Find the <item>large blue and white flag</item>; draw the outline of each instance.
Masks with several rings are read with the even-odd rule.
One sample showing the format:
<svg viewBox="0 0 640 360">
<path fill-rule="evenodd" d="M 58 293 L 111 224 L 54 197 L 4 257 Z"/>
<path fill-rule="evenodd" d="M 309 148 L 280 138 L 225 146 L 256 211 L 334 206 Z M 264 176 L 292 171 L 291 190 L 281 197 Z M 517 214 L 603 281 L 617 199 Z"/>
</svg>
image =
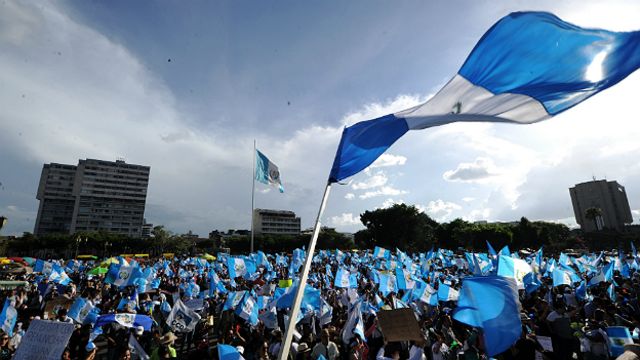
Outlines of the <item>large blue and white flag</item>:
<svg viewBox="0 0 640 360">
<path fill-rule="evenodd" d="M 410 130 L 417 130 L 462 121 L 481 121 L 526 124 L 534 123 L 554 116 L 574 106 L 601 91 L 616 84 L 640 67 L 640 32 L 613 32 L 597 29 L 585 29 L 563 21 L 554 15 L 542 12 L 517 12 L 504 17 L 488 30 L 476 45 L 458 73 L 434 96 L 424 104 L 376 119 L 360 122 L 344 129 L 329 178 L 329 182 L 338 182 L 361 171 L 371 164 L 397 140 Z"/>
<path fill-rule="evenodd" d="M 255 180 L 256 180 L 267 185 L 277 186 L 282 194 L 284 190 L 281 182 L 280 173 L 278 167 L 273 163 L 263 154 L 260 151 L 256 150 L 256 165 Z"/>
<path fill-rule="evenodd" d="M 513 279 L 497 276 L 488 276 L 484 277 L 467 277 L 463 281 L 457 308 L 454 310 L 453 319 L 474 327 L 478 327 L 483 329 L 485 348 L 488 356 L 494 356 L 507 350 L 520 338 L 522 329 L 520 317 L 518 292 L 516 284 Z"/>
</svg>

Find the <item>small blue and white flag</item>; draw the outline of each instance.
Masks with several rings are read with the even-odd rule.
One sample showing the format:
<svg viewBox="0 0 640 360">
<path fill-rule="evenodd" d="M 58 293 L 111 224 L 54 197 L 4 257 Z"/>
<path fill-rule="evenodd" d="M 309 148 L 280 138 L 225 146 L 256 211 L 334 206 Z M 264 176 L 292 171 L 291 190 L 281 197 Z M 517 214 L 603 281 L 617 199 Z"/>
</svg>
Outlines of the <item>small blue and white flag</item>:
<svg viewBox="0 0 640 360">
<path fill-rule="evenodd" d="M 282 194 L 284 190 L 281 182 L 280 173 L 278 167 L 273 163 L 263 154 L 260 151 L 256 150 L 256 167 L 255 180 L 267 185 L 277 186 Z"/>
<path fill-rule="evenodd" d="M 391 255 L 391 254 L 390 250 L 376 246 L 374 249 L 373 256 L 375 258 L 390 259 Z"/>
<path fill-rule="evenodd" d="M 459 292 L 450 286 L 444 283 L 440 283 L 438 289 L 438 300 L 441 301 L 445 302 L 450 301 L 457 301 L 459 296 Z"/>
<path fill-rule="evenodd" d="M 243 356 L 242 356 L 236 348 L 230 345 L 223 344 L 219 344 L 217 345 L 218 355 L 218 359 L 223 360 L 244 360 Z"/>
<path fill-rule="evenodd" d="M 245 277 L 249 276 L 253 274 L 257 271 L 257 267 L 253 261 L 238 257 L 227 257 L 227 265 L 230 278 L 234 279 L 238 277 Z"/>
<path fill-rule="evenodd" d="M 379 291 L 385 296 L 392 292 L 395 293 L 397 290 L 396 278 L 395 275 L 389 274 L 382 274 L 382 272 L 379 276 Z"/>
<path fill-rule="evenodd" d="M 434 289 L 428 284 L 421 281 L 417 281 L 415 286 L 412 292 L 412 298 L 420 301 L 426 304 L 433 306 L 438 306 L 438 292 Z"/>
<path fill-rule="evenodd" d="M 509 256 L 502 255 L 502 252 L 498 257 L 498 266 L 497 275 L 507 277 L 514 278 L 519 289 L 524 289 L 524 284 L 523 277 L 529 273 L 533 272 L 533 270 L 529 264 L 525 261 L 520 259 L 516 259 Z"/>
<path fill-rule="evenodd" d="M 415 281 L 413 280 L 410 272 L 405 269 L 396 268 L 396 276 L 397 286 L 399 290 L 409 290 L 413 289 L 415 285 Z"/>
<path fill-rule="evenodd" d="M 139 343 L 133 334 L 132 332 L 129 337 L 129 341 L 128 346 L 131 351 L 132 355 L 141 360 L 149 360 L 150 358 L 149 356 L 144 349 Z"/>
<path fill-rule="evenodd" d="M 564 269 L 557 268 L 553 270 L 552 274 L 553 286 L 556 287 L 562 285 L 567 285 L 571 286 L 572 284 L 572 279 L 569 271 L 564 270 Z"/>
<path fill-rule="evenodd" d="M 13 336 L 13 331 L 15 327 L 17 320 L 17 315 L 18 315 L 17 311 L 11 304 L 8 298 L 5 301 L 4 306 L 0 315 L 0 329 L 2 330 L 11 337 Z"/>
<path fill-rule="evenodd" d="M 640 67 L 640 32 L 613 32 L 597 29 L 585 29 L 566 22 L 549 13 L 539 12 L 517 12 L 505 16 L 489 29 L 478 42 L 457 74 L 434 96 L 424 104 L 375 119 L 357 123 L 344 129 L 329 178 L 329 182 L 338 182 L 361 171 L 371 164 L 397 140 L 410 130 L 417 130 L 461 121 L 476 122 L 480 121 L 525 124 L 535 123 L 555 116 L 619 82 Z"/>
<path fill-rule="evenodd" d="M 356 273 L 352 274 L 347 270 L 341 267 L 337 270 L 335 278 L 334 286 L 338 288 L 357 288 L 357 284 Z"/>
<path fill-rule="evenodd" d="M 92 304 L 84 298 L 78 297 L 71 306 L 68 311 L 67 316 L 79 323 L 82 324 L 94 308 Z"/>
<path fill-rule="evenodd" d="M 196 325 L 201 320 L 201 316 L 191 309 L 185 306 L 185 305 L 179 298 L 174 304 L 174 305 L 166 320 L 166 324 L 175 332 L 189 332 L 194 330 Z"/>
<path fill-rule="evenodd" d="M 230 310 L 235 310 L 238 305 L 242 300 L 246 292 L 247 291 L 243 290 L 241 291 L 233 292 L 229 292 L 226 300 L 223 306 L 223 311 Z"/>
<path fill-rule="evenodd" d="M 118 313 L 114 314 L 110 314 L 104 315 L 99 316 L 95 325 L 96 327 L 100 327 L 114 322 L 119 324 L 125 327 L 131 328 L 139 326 L 143 327 L 145 331 L 151 331 L 153 320 L 149 316 L 127 313 Z"/>
<path fill-rule="evenodd" d="M 53 269 L 53 263 L 39 259 L 37 259 L 35 265 L 33 269 L 34 272 L 41 273 L 45 276 L 49 276 L 51 273 Z"/>
<path fill-rule="evenodd" d="M 256 300 L 250 295 L 246 294 L 242 300 L 241 304 L 237 307 L 235 312 L 238 316 L 246 321 L 253 326 L 256 326 L 258 323 L 258 313 L 259 307 Z"/>
<path fill-rule="evenodd" d="M 364 325 L 362 317 L 361 309 L 362 301 L 358 301 L 350 308 L 347 321 L 345 324 L 343 329 L 342 336 L 343 343 L 349 344 L 351 339 L 357 334 L 362 340 L 366 341 L 364 334 Z"/>
</svg>

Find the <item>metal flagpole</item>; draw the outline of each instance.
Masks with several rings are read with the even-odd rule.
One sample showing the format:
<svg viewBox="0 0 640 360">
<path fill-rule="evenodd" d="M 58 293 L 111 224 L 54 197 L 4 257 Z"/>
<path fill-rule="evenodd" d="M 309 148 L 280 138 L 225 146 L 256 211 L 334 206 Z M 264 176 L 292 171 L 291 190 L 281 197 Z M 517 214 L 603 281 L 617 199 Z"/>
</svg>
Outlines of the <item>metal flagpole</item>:
<svg viewBox="0 0 640 360">
<path fill-rule="evenodd" d="M 253 159 L 252 186 L 252 192 L 251 203 L 252 201 L 251 210 L 251 234 L 250 249 L 250 253 L 254 253 L 254 196 L 255 192 L 256 164 L 256 140 L 254 139 Z"/>
<path fill-rule="evenodd" d="M 283 360 L 287 359 L 291 345 L 293 335 L 298 314 L 302 299 L 304 295 L 304 291 L 313 257 L 317 239 L 318 238 L 321 225 L 320 221 L 330 192 L 331 183 L 327 181 L 327 183 L 315 224 L 313 235 L 308 246 L 307 253 L 298 288 L 296 292 L 293 304 L 289 314 L 289 318 L 283 343 L 282 343 L 278 357 L 279 360 Z"/>
</svg>

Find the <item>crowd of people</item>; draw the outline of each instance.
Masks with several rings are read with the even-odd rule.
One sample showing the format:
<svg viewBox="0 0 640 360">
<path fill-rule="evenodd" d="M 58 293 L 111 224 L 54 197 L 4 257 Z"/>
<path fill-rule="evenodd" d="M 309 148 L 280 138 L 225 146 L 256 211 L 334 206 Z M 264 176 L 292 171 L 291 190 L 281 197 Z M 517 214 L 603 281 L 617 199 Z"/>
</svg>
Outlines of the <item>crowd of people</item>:
<svg viewBox="0 0 640 360">
<path fill-rule="evenodd" d="M 318 251 L 314 254 L 289 354 L 290 359 L 486 359 L 640 359 L 640 303 L 640 270 L 635 251 L 547 256 L 541 251 L 510 252 L 507 247 L 498 252 L 489 247 L 488 253 L 473 253 L 440 249 L 414 254 L 377 248 L 373 251 Z M 66 322 L 70 334 L 61 354 L 61 359 L 276 359 L 280 354 L 292 304 L 306 255 L 304 249 L 297 249 L 291 254 L 267 254 L 259 252 L 243 257 L 220 253 L 215 256 L 143 258 L 114 257 L 96 260 L 74 260 L 14 258 L 2 260 L 1 280 L 3 309 L 0 315 L 0 360 L 14 358 L 35 322 Z M 473 293 L 466 289 L 464 281 L 477 278 L 505 278 L 504 286 L 513 288 L 513 299 L 495 299 L 483 292 Z M 377 314 L 405 308 L 412 309 L 419 334 L 404 339 L 392 329 L 411 324 L 386 325 Z M 483 320 L 472 324 L 459 315 L 474 297 L 483 305 L 472 310 Z M 507 304 L 512 300 L 517 305 L 516 322 L 505 325 Z"/>
</svg>

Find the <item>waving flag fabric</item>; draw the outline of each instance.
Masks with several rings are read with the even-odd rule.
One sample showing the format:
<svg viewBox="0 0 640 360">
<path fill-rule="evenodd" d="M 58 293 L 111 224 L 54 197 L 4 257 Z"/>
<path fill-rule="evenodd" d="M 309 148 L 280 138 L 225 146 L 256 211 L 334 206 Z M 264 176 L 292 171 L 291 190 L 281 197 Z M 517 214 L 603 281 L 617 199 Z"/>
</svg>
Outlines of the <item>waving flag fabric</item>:
<svg viewBox="0 0 640 360">
<path fill-rule="evenodd" d="M 5 301 L 4 306 L 0 314 L 0 329 L 10 336 L 13 336 L 13 331 L 15 327 L 17 320 L 17 315 L 18 315 L 17 311 L 11 304 L 8 298 Z"/>
<path fill-rule="evenodd" d="M 533 271 L 530 265 L 524 260 L 511 258 L 510 256 L 498 255 L 498 264 L 497 275 L 507 277 L 514 278 L 519 288 L 520 289 L 524 289 L 524 276 Z"/>
<path fill-rule="evenodd" d="M 280 173 L 278 167 L 273 163 L 263 154 L 260 151 L 256 150 L 256 166 L 255 179 L 258 181 L 267 185 L 277 186 L 282 194 L 284 190 L 282 185 L 280 177 Z"/>
<path fill-rule="evenodd" d="M 488 356 L 494 356 L 505 351 L 521 337 L 521 322 L 520 318 L 518 292 L 516 284 L 513 279 L 497 276 L 487 276 L 485 277 L 468 277 L 463 280 L 458 305 L 453 314 L 454 319 L 471 326 L 483 328 L 485 347 Z"/>
<path fill-rule="evenodd" d="M 125 327 L 132 328 L 139 326 L 143 327 L 145 331 L 151 331 L 153 320 L 149 316 L 127 313 L 118 313 L 114 314 L 110 314 L 99 316 L 95 325 L 96 327 L 100 327 L 115 322 Z"/>
<path fill-rule="evenodd" d="M 230 345 L 220 344 L 217 345 L 218 354 L 218 358 L 221 360 L 244 360 L 243 356 L 240 354 L 236 348 Z"/>
<path fill-rule="evenodd" d="M 67 315 L 71 318 L 77 322 L 82 324 L 84 321 L 94 308 L 94 306 L 88 301 L 85 298 L 79 297 L 74 302 L 69 309 Z"/>
<path fill-rule="evenodd" d="M 504 17 L 488 30 L 477 44 L 459 71 L 437 94 L 424 104 L 376 119 L 360 122 L 344 129 L 329 178 L 329 182 L 337 182 L 359 172 L 371 164 L 397 140 L 409 130 L 418 130 L 460 121 L 480 121 L 528 124 L 547 119 L 572 107 L 601 91 L 617 83 L 640 67 L 640 32 L 613 32 L 596 29 L 585 29 L 568 23 L 551 14 L 542 12 L 517 12 Z"/>
</svg>

